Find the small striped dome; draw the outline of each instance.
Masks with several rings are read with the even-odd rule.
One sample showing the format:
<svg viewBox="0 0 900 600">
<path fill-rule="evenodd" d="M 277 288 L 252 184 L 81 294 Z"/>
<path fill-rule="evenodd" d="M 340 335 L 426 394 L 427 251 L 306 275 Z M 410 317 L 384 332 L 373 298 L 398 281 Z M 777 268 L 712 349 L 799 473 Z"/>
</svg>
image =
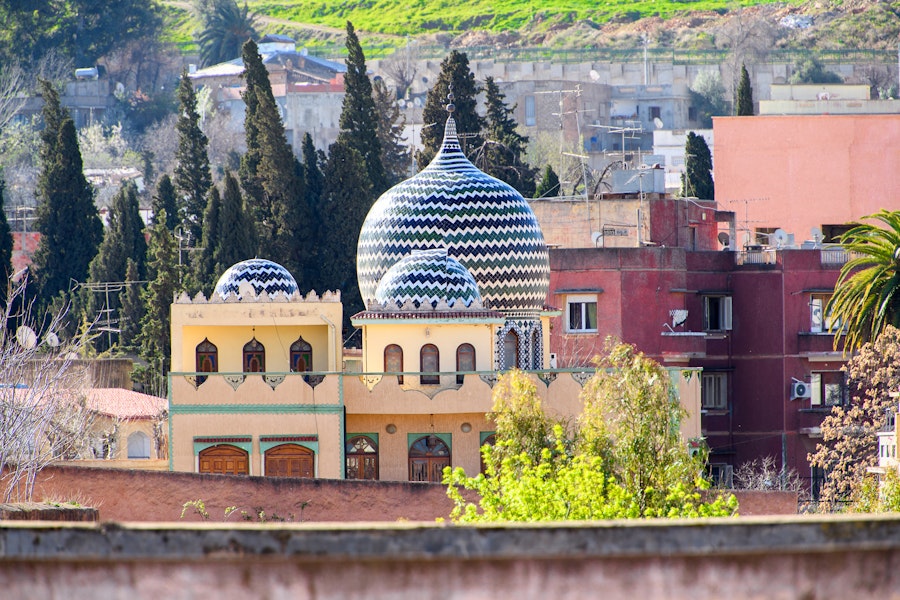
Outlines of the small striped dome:
<svg viewBox="0 0 900 600">
<path fill-rule="evenodd" d="M 402 259 L 386 272 L 378 286 L 375 295 L 376 302 L 382 305 L 401 307 L 411 300 L 416 307 L 433 308 L 441 301 L 454 308 L 470 307 L 474 304 L 480 306 L 482 301 L 476 280 L 461 263 L 448 255 L 446 249 L 412 251 L 412 254 Z"/>
<path fill-rule="evenodd" d="M 537 316 L 543 307 L 549 287 L 549 254 L 538 222 L 527 201 L 511 186 L 477 169 L 461 151 L 453 118 L 448 118 L 442 147 L 433 161 L 420 173 L 388 190 L 375 203 L 366 217 L 358 240 L 357 271 L 360 292 L 366 301 L 372 299 L 382 278 L 392 266 L 415 249 L 443 248 L 472 274 L 485 301 L 491 308 L 507 315 L 522 314 Z"/>
<path fill-rule="evenodd" d="M 270 298 L 274 298 L 277 294 L 282 293 L 289 297 L 298 291 L 298 286 L 292 275 L 282 266 L 272 261 L 257 258 L 240 262 L 232 266 L 223 273 L 216 284 L 214 292 L 225 299 L 232 295 L 242 300 L 240 289 L 242 284 L 250 284 L 257 296 L 266 293 Z"/>
</svg>

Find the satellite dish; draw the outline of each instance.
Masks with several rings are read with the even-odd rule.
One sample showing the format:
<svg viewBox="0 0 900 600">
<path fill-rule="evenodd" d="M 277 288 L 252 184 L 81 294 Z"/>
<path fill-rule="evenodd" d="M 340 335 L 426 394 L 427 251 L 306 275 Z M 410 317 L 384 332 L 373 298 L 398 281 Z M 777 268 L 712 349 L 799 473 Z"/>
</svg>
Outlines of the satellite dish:
<svg viewBox="0 0 900 600">
<path fill-rule="evenodd" d="M 657 129 L 661 129 L 664 127 L 664 123 L 661 118 L 657 117 L 653 118 L 654 124 Z"/>
<path fill-rule="evenodd" d="M 398 104 L 401 108 L 405 108 L 407 103 L 405 99 L 402 98 L 398 100 Z"/>
<path fill-rule="evenodd" d="M 596 247 L 600 246 L 603 242 L 603 232 L 594 232 L 591 234 L 591 238 L 594 245 Z"/>
<path fill-rule="evenodd" d="M 592 82 L 598 82 L 600 78 L 600 74 L 595 70 L 591 69 L 589 73 L 589 76 Z"/>
<path fill-rule="evenodd" d="M 822 230 L 818 227 L 813 227 L 810 231 L 811 239 L 817 243 L 821 242 L 823 238 Z"/>
<path fill-rule="evenodd" d="M 51 332 L 45 336 L 45 340 L 48 346 L 55 348 L 59 346 L 60 342 L 58 337 L 55 333 Z"/>
<path fill-rule="evenodd" d="M 26 349 L 32 349 L 36 346 L 37 340 L 37 336 L 32 328 L 23 325 L 17 328 L 16 333 L 16 339 L 20 346 Z"/>
<path fill-rule="evenodd" d="M 772 235 L 772 239 L 778 248 L 785 246 L 789 238 L 787 232 L 780 228 L 778 228 Z"/>
<path fill-rule="evenodd" d="M 729 245 L 730 239 L 729 234 L 726 232 L 722 231 L 717 236 L 718 240 L 722 245 L 727 247 Z"/>
</svg>

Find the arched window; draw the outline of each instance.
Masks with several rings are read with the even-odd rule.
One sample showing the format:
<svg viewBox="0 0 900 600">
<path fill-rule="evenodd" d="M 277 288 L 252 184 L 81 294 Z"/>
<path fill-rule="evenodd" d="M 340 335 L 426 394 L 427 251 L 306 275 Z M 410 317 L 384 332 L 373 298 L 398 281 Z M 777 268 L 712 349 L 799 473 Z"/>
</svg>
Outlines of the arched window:
<svg viewBox="0 0 900 600">
<path fill-rule="evenodd" d="M 444 467 L 450 466 L 450 448 L 439 437 L 429 434 L 418 439 L 411 445 L 409 452 L 409 481 L 424 481 L 441 483 Z"/>
<path fill-rule="evenodd" d="M 310 344 L 301 337 L 290 346 L 290 368 L 292 372 L 304 372 L 312 370 L 312 348 Z"/>
<path fill-rule="evenodd" d="M 482 449 L 484 446 L 489 446 L 493 447 L 496 443 L 496 434 L 491 434 L 484 438 L 482 445 Z M 484 459 L 484 455 L 482 452 L 481 457 L 481 473 L 486 473 L 486 465 Z"/>
<path fill-rule="evenodd" d="M 196 371 L 210 373 L 218 371 L 218 366 L 217 347 L 206 338 L 196 347 L 195 353 L 196 357 Z M 202 384 L 207 378 L 204 376 L 197 376 L 197 385 Z"/>
<path fill-rule="evenodd" d="M 243 347 L 243 371 L 247 373 L 265 372 L 265 348 L 255 337 Z"/>
<path fill-rule="evenodd" d="M 467 372 L 476 370 L 475 351 L 474 347 L 471 344 L 465 343 L 458 346 L 456 353 L 456 368 L 457 372 Z M 463 384 L 464 380 L 464 375 L 458 373 L 456 379 L 457 384 Z"/>
<path fill-rule="evenodd" d="M 384 349 L 384 371 L 390 373 L 400 373 L 404 370 L 403 365 L 403 350 L 399 345 L 391 344 Z M 397 380 L 399 384 L 403 384 L 403 375 L 397 375 Z"/>
<path fill-rule="evenodd" d="M 208 473 L 249 475 L 249 465 L 248 454 L 245 450 L 229 444 L 220 444 L 200 451 L 199 456 L 199 473 Z"/>
<path fill-rule="evenodd" d="M 378 471 L 378 450 L 377 445 L 369 436 L 355 436 L 346 443 L 345 452 L 346 460 L 345 479 L 358 479 L 377 480 L 379 476 Z"/>
<path fill-rule="evenodd" d="M 315 455 L 313 451 L 297 444 L 282 444 L 265 451 L 265 475 L 269 477 L 287 477 L 314 478 L 314 459 Z"/>
<path fill-rule="evenodd" d="M 514 330 L 509 330 L 504 337 L 503 343 L 504 347 L 502 370 L 506 371 L 515 368 L 519 367 L 518 354 L 518 336 Z"/>
<path fill-rule="evenodd" d="M 439 350 L 434 344 L 425 344 L 420 351 L 420 371 L 422 374 L 420 377 L 420 383 L 424 385 L 440 384 L 440 376 L 436 373 L 440 370 L 439 361 Z"/>
<path fill-rule="evenodd" d="M 127 442 L 128 450 L 127 457 L 130 459 L 150 459 L 150 438 L 145 432 L 137 431 L 128 436 Z"/>
</svg>

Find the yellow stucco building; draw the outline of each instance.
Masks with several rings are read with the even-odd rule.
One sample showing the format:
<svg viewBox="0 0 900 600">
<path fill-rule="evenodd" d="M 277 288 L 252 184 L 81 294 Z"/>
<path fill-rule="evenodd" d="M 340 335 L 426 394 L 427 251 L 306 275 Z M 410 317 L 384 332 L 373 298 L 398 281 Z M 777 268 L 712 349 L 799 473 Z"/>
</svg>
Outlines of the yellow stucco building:
<svg viewBox="0 0 900 600">
<path fill-rule="evenodd" d="M 362 370 L 350 373 L 343 367 L 340 328 L 343 317 L 339 291 L 302 295 L 289 271 L 271 261 L 255 259 L 236 264 L 222 275 L 211 298 L 181 296 L 172 306 L 172 372 L 170 376 L 170 466 L 173 470 L 275 476 L 438 481 L 444 465 L 460 466 L 472 474 L 480 469 L 480 447 L 491 440 L 493 425 L 486 417 L 497 372 L 517 368 L 529 371 L 548 411 L 575 418 L 581 411 L 580 391 L 590 373 L 552 370 L 549 363 L 549 318 L 559 312 L 545 305 L 549 286 L 549 256 L 539 225 L 526 200 L 511 187 L 473 167 L 460 150 L 452 117 L 448 119 L 443 146 L 427 169 L 389 190 L 374 204 L 359 234 L 357 271 L 366 309 L 350 319 L 362 332 Z M 681 426 L 685 438 L 699 437 L 699 377 L 685 378 L 681 368 L 670 371 L 681 402 L 691 415 Z"/>
</svg>

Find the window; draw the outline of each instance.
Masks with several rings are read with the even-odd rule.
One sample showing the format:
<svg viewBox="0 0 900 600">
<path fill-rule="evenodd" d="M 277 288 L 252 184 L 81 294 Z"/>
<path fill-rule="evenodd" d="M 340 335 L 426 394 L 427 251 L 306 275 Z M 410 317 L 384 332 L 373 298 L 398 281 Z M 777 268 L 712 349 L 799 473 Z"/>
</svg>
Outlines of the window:
<svg viewBox="0 0 900 600">
<path fill-rule="evenodd" d="M 196 372 L 218 372 L 217 347 L 206 338 L 196 347 L 195 353 L 196 355 Z M 197 385 L 201 384 L 208 379 L 204 376 L 197 376 Z"/>
<path fill-rule="evenodd" d="M 831 332 L 833 327 L 838 330 L 842 329 L 841 324 L 839 320 L 834 320 L 827 311 L 827 305 L 831 298 L 832 294 L 828 293 L 812 294 L 810 298 L 810 332 L 815 333 L 827 333 Z"/>
<path fill-rule="evenodd" d="M 456 369 L 458 373 L 456 377 L 457 384 L 461 385 L 464 381 L 464 375 L 459 372 L 470 372 L 476 370 L 475 353 L 475 348 L 470 344 L 466 343 L 461 345 L 457 348 L 456 355 Z"/>
<path fill-rule="evenodd" d="M 420 383 L 424 385 L 440 384 L 439 367 L 439 350 L 434 344 L 425 344 L 420 351 Z"/>
<path fill-rule="evenodd" d="M 503 344 L 503 348 L 502 371 L 518 368 L 519 364 L 518 357 L 518 336 L 515 331 L 509 330 L 504 337 Z"/>
<path fill-rule="evenodd" d="M 728 407 L 728 377 L 727 373 L 705 372 L 702 375 L 701 400 L 702 408 L 712 410 L 726 410 Z"/>
<path fill-rule="evenodd" d="M 733 466 L 725 463 L 711 463 L 709 467 L 710 469 L 710 477 L 712 485 L 717 488 L 731 489 L 734 487 L 733 482 Z"/>
<path fill-rule="evenodd" d="M 732 329 L 732 298 L 729 296 L 704 296 L 704 330 L 709 331 L 723 331 Z"/>
<path fill-rule="evenodd" d="M 345 473 L 345 479 L 354 479 L 377 480 L 379 476 L 378 471 L 378 449 L 376 443 L 370 436 L 353 436 L 346 444 L 345 451 L 346 460 Z"/>
<path fill-rule="evenodd" d="M 255 337 L 243 347 L 243 371 L 247 373 L 265 372 L 265 348 Z"/>
<path fill-rule="evenodd" d="M 661 117 L 661 108 L 658 106 L 649 106 L 649 116 L 651 120 L 656 119 Z"/>
<path fill-rule="evenodd" d="M 391 344 L 386 347 L 384 351 L 384 371 L 388 373 L 401 373 L 397 377 L 398 384 L 403 384 L 403 352 L 401 347 L 395 344 Z"/>
<path fill-rule="evenodd" d="M 487 434 L 484 438 L 482 442 L 482 448 L 485 446 L 489 446 L 493 447 L 496 443 L 496 433 Z M 484 453 L 481 453 L 481 459 L 480 466 L 482 475 L 486 472 L 486 464 L 484 458 Z"/>
<path fill-rule="evenodd" d="M 440 483 L 442 480 L 444 467 L 450 466 L 450 448 L 445 442 L 435 435 L 422 436 L 411 444 L 409 451 L 409 480 Z"/>
<path fill-rule="evenodd" d="M 566 316 L 567 314 L 567 331 L 579 333 L 584 332 L 597 332 L 597 300 L 596 295 L 573 295 L 567 297 Z"/>
<path fill-rule="evenodd" d="M 312 370 L 312 348 L 310 344 L 301 337 L 290 346 L 290 369 L 294 372 L 304 372 Z"/>
<path fill-rule="evenodd" d="M 525 115 L 524 122 L 525 126 L 536 126 L 536 119 L 535 100 L 534 96 L 525 96 L 525 100 L 524 104 L 525 108 Z"/>
<path fill-rule="evenodd" d="M 698 119 L 698 112 L 696 107 L 692 106 L 688 108 L 688 120 L 691 121 L 697 121 Z"/>
<path fill-rule="evenodd" d="M 138 431 L 129 435 L 127 440 L 128 448 L 128 459 L 150 459 L 150 438 L 146 433 Z"/>
<path fill-rule="evenodd" d="M 541 354 L 540 350 L 541 344 L 540 336 L 538 330 L 533 330 L 531 334 L 531 342 L 530 346 L 531 360 L 531 369 L 536 370 L 543 368 L 540 362 Z"/>
<path fill-rule="evenodd" d="M 811 374 L 810 385 L 810 404 L 814 406 L 833 406 L 844 405 L 848 399 L 848 392 L 843 371 L 834 371 L 832 372 L 820 372 Z"/>
</svg>

